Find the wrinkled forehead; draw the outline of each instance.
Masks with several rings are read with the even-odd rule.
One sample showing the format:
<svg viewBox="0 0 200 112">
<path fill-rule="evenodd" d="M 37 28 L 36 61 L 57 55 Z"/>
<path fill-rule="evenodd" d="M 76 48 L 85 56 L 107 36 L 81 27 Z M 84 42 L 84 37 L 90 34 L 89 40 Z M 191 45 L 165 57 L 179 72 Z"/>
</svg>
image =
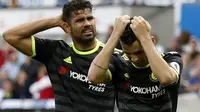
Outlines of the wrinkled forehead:
<svg viewBox="0 0 200 112">
<path fill-rule="evenodd" d="M 72 12 L 72 17 L 75 16 L 82 14 L 86 14 L 91 15 L 92 14 L 92 10 L 88 8 L 83 9 L 77 10 Z"/>
</svg>

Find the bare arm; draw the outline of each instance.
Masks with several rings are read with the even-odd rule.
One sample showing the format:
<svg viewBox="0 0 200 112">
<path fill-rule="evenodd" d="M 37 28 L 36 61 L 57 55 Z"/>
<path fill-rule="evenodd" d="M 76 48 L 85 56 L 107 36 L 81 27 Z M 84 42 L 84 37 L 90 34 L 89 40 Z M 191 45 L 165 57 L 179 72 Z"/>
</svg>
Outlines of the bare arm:
<svg viewBox="0 0 200 112">
<path fill-rule="evenodd" d="M 112 77 L 109 76 L 107 72 L 108 67 L 110 62 L 113 51 L 120 37 L 124 31 L 126 26 L 130 21 L 130 17 L 126 15 L 118 18 L 116 18 L 115 22 L 114 29 L 108 41 L 100 53 L 96 56 L 91 65 L 88 74 L 88 78 L 91 82 L 95 84 L 102 83 L 106 83 L 111 80 Z"/>
<path fill-rule="evenodd" d="M 141 42 L 143 47 L 146 54 L 151 68 L 156 77 L 158 78 L 161 84 L 165 86 L 166 85 L 168 85 L 174 83 L 178 80 L 178 73 L 168 65 L 168 64 L 162 57 L 158 52 L 155 47 L 152 41 L 150 40 L 144 40 L 142 41 Z"/>
<path fill-rule="evenodd" d="M 111 56 L 113 53 L 113 51 L 118 41 L 118 39 L 116 39 L 120 36 L 118 36 L 113 33 L 112 34 L 108 41 L 102 50 L 95 58 L 91 64 L 88 74 L 88 79 L 94 84 L 104 83 L 108 83 L 112 78 L 112 76 L 109 76 L 108 71 L 107 72 L 108 68 L 110 62 Z"/>
<path fill-rule="evenodd" d="M 59 26 L 61 23 L 61 21 L 57 18 L 51 18 L 49 19 L 44 19 L 33 22 L 26 23 L 21 25 L 19 25 L 3 33 L 3 37 L 7 42 L 18 50 L 25 54 L 29 56 L 32 56 L 32 43 L 31 36 L 39 32 L 55 27 Z"/>
<path fill-rule="evenodd" d="M 131 26 L 139 41 L 140 41 L 143 48 L 147 57 L 152 71 L 158 79 L 161 84 L 162 85 L 166 86 L 167 85 L 174 83 L 178 80 L 177 73 L 174 69 L 171 68 L 168 64 L 160 55 L 156 49 L 156 48 L 152 40 L 151 39 L 150 32 L 151 34 L 151 28 L 150 24 L 141 17 L 134 17 L 134 20 L 132 20 L 132 24 Z"/>
</svg>

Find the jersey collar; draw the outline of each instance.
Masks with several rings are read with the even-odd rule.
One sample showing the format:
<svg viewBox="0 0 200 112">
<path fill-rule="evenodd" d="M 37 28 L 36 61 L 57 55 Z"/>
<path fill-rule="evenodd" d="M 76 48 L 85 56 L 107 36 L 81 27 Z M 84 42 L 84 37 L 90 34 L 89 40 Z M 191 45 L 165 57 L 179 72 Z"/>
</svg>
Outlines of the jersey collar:
<svg viewBox="0 0 200 112">
<path fill-rule="evenodd" d="M 147 64 L 147 65 L 143 67 L 139 67 L 132 63 L 133 66 L 138 69 L 144 69 L 149 67 L 150 65 L 151 64 Z"/>
<path fill-rule="evenodd" d="M 134 64 L 131 62 L 134 67 L 138 69 L 144 69 L 149 67 L 150 65 L 151 64 L 147 64 L 147 65 L 143 67 L 139 67 Z M 162 56 L 163 58 L 164 54 L 165 53 L 159 53 L 161 57 Z"/>
<path fill-rule="evenodd" d="M 87 55 L 92 54 L 98 50 L 100 45 L 100 41 L 96 39 L 97 43 L 95 48 L 91 50 L 87 51 L 79 51 L 79 50 L 75 48 L 74 43 L 71 43 L 72 47 L 72 48 L 74 51 L 76 53 L 80 55 Z"/>
</svg>

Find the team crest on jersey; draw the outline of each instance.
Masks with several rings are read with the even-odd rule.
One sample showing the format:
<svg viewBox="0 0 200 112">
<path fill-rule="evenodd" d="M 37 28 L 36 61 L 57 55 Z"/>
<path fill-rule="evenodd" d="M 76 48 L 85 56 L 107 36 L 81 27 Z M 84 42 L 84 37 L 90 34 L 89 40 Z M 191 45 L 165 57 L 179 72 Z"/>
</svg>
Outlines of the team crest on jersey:
<svg viewBox="0 0 200 112">
<path fill-rule="evenodd" d="M 152 82 L 157 82 L 158 80 L 158 78 L 152 73 L 151 72 L 150 79 Z"/>
</svg>

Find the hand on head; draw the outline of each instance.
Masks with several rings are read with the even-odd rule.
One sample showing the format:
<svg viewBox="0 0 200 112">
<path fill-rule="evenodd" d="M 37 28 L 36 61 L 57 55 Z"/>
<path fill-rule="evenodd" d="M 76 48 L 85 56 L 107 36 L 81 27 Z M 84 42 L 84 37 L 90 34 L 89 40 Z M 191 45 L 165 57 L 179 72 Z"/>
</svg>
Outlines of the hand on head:
<svg viewBox="0 0 200 112">
<path fill-rule="evenodd" d="M 131 17 L 127 15 L 122 16 L 118 17 L 115 19 L 114 28 L 113 32 L 119 35 L 120 36 L 123 34 L 126 27 L 129 22 L 130 24 L 130 19 Z"/>
<path fill-rule="evenodd" d="M 126 15 L 122 15 L 124 16 L 120 16 L 115 19 L 114 28 L 113 32 L 121 37 L 125 30 L 126 26 L 130 23 L 130 26 L 132 30 L 136 36 L 138 40 L 144 39 L 150 37 L 151 33 L 151 26 L 143 17 L 139 16 L 137 16 L 133 17 L 133 20 L 130 16 Z"/>
<path fill-rule="evenodd" d="M 143 17 L 139 16 L 135 16 L 131 21 L 131 22 L 130 26 L 133 31 L 138 39 L 139 40 L 150 37 L 151 33 L 151 26 Z"/>
<path fill-rule="evenodd" d="M 69 33 L 68 29 L 67 31 L 67 26 L 68 26 L 67 22 L 63 21 L 63 15 L 62 14 L 57 16 L 56 17 L 55 19 L 57 20 L 58 24 L 59 27 L 63 29 L 66 33 Z"/>
</svg>

